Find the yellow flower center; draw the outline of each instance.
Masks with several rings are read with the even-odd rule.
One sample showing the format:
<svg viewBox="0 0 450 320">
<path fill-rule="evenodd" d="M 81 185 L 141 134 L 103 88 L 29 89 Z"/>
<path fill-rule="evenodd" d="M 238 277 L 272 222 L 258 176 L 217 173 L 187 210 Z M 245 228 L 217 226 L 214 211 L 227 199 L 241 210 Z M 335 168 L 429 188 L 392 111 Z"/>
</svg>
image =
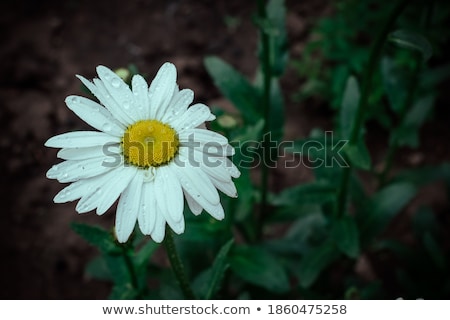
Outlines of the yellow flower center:
<svg viewBox="0 0 450 320">
<path fill-rule="evenodd" d="M 166 164 L 173 159 L 177 152 L 179 145 L 179 141 L 175 130 L 169 126 L 157 120 L 142 120 L 133 124 L 127 128 L 122 139 L 122 146 L 124 157 L 126 162 L 133 165 L 144 168 L 155 167 Z"/>
</svg>

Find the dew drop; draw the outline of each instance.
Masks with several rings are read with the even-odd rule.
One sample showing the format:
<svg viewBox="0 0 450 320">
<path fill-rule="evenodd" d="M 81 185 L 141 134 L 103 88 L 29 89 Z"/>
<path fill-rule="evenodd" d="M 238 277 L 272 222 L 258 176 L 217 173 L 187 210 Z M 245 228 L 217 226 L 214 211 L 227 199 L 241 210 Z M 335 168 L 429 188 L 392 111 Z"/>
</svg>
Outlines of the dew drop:
<svg viewBox="0 0 450 320">
<path fill-rule="evenodd" d="M 112 128 L 110 124 L 109 123 L 105 123 L 102 125 L 102 129 L 104 132 L 108 132 L 112 130 Z"/>
<path fill-rule="evenodd" d="M 115 88 L 119 88 L 121 84 L 120 80 L 118 78 L 114 78 L 111 82 L 111 85 Z"/>
<path fill-rule="evenodd" d="M 64 173 L 62 176 L 62 178 L 67 178 L 68 177 L 68 173 Z"/>
<path fill-rule="evenodd" d="M 78 103 L 79 102 L 79 98 L 75 96 L 70 98 L 70 102 L 74 103 Z"/>
<path fill-rule="evenodd" d="M 124 108 L 124 109 L 128 110 L 130 107 L 130 103 L 128 102 L 124 102 L 123 106 Z"/>
</svg>

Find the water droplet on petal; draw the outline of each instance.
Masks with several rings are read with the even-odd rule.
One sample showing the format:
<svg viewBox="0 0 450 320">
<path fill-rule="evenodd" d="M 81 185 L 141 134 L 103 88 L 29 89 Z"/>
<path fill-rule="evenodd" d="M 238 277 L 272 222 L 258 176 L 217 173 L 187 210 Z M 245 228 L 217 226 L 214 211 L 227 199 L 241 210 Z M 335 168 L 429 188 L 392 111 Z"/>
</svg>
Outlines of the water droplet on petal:
<svg viewBox="0 0 450 320">
<path fill-rule="evenodd" d="M 109 123 L 105 123 L 102 125 L 102 129 L 104 132 L 108 132 L 112 130 L 112 128 L 110 124 Z"/>
<path fill-rule="evenodd" d="M 78 103 L 79 102 L 79 98 L 75 96 L 74 96 L 70 98 L 70 102 L 74 103 Z"/>
<path fill-rule="evenodd" d="M 121 84 L 121 82 L 118 78 L 114 78 L 111 82 L 111 85 L 115 88 L 119 88 Z"/>
<path fill-rule="evenodd" d="M 128 110 L 130 107 L 130 103 L 128 102 L 124 102 L 123 106 L 124 108 L 124 109 Z"/>
</svg>

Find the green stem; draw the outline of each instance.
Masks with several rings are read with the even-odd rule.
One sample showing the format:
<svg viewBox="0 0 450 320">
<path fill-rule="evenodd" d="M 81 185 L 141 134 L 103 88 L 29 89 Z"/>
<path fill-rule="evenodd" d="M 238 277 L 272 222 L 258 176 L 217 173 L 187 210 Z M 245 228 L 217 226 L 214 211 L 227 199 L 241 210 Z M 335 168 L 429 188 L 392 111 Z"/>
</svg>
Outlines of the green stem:
<svg viewBox="0 0 450 320">
<path fill-rule="evenodd" d="M 124 257 L 125 263 L 128 270 L 132 287 L 138 291 L 138 282 L 135 270 L 134 265 L 130 256 L 128 253 L 128 250 L 126 245 L 121 245 L 123 257 Z"/>
<path fill-rule="evenodd" d="M 272 78 L 269 53 L 269 36 L 260 25 L 260 33 L 262 45 L 261 52 L 261 56 L 263 76 L 263 97 L 262 102 L 264 121 L 263 133 L 266 134 L 270 132 L 270 104 L 271 78 Z M 259 224 L 258 232 L 260 232 L 263 218 L 267 210 L 267 199 L 268 187 L 269 171 L 268 164 L 270 161 L 270 135 L 269 139 L 265 138 L 263 140 L 263 163 L 261 171 L 261 188 L 262 192 L 261 197 L 261 208 L 259 220 Z M 265 3 L 263 0 L 258 0 L 258 14 L 260 19 L 263 20 L 267 18 Z"/>
<path fill-rule="evenodd" d="M 172 230 L 168 227 L 166 227 L 166 234 L 165 238 L 164 243 L 168 257 L 172 267 L 172 269 L 176 277 L 185 298 L 185 299 L 194 300 L 195 296 L 190 286 L 189 282 L 185 273 L 183 265 L 178 255 L 173 237 Z"/>
<path fill-rule="evenodd" d="M 371 50 L 367 67 L 364 76 L 360 99 L 355 119 L 351 131 L 349 142 L 350 145 L 354 145 L 358 140 L 367 110 L 370 90 L 375 69 L 378 64 L 382 51 L 384 43 L 389 32 L 393 26 L 396 20 L 409 2 L 408 0 L 402 0 L 395 4 L 386 22 L 380 31 L 375 41 Z M 347 158 L 345 160 L 349 163 L 350 167 L 344 168 L 342 174 L 335 207 L 335 216 L 338 217 L 343 215 L 345 211 L 348 194 L 348 187 L 352 170 L 352 165 Z"/>
</svg>

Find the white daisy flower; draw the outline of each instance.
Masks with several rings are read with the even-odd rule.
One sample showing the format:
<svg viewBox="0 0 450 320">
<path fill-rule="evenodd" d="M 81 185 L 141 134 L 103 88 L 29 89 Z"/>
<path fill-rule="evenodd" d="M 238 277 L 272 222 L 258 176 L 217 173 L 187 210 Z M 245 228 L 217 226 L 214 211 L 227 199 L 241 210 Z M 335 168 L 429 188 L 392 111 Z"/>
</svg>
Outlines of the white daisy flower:
<svg viewBox="0 0 450 320">
<path fill-rule="evenodd" d="M 53 166 L 47 173 L 48 178 L 71 184 L 58 193 L 53 200 L 57 204 L 80 199 L 75 209 L 79 214 L 95 210 L 98 215 L 104 214 L 120 196 L 116 213 L 115 232 L 119 242 L 126 242 L 131 234 L 137 221 L 143 234 L 151 236 L 154 241 L 160 242 L 164 239 L 166 222 L 179 235 L 186 228 L 183 214 L 185 197 L 190 210 L 197 215 L 204 209 L 214 218 L 220 220 L 225 217 L 217 189 L 232 197 L 238 196 L 232 178 L 239 178 L 240 172 L 227 157 L 233 155 L 234 151 L 224 136 L 206 129 L 204 122 L 216 119 L 205 104 L 195 104 L 189 107 L 193 100 L 193 91 L 189 89 L 179 90 L 176 81 L 176 67 L 170 63 L 164 63 L 149 87 L 141 75 L 133 76 L 131 88 L 111 70 L 103 66 L 97 66 L 98 79 L 94 79 L 93 83 L 81 76 L 77 76 L 101 103 L 79 96 L 68 96 L 65 101 L 68 107 L 83 120 L 98 131 L 80 131 L 65 133 L 52 137 L 44 145 L 48 147 L 61 148 L 57 156 L 65 161 Z"/>
</svg>

